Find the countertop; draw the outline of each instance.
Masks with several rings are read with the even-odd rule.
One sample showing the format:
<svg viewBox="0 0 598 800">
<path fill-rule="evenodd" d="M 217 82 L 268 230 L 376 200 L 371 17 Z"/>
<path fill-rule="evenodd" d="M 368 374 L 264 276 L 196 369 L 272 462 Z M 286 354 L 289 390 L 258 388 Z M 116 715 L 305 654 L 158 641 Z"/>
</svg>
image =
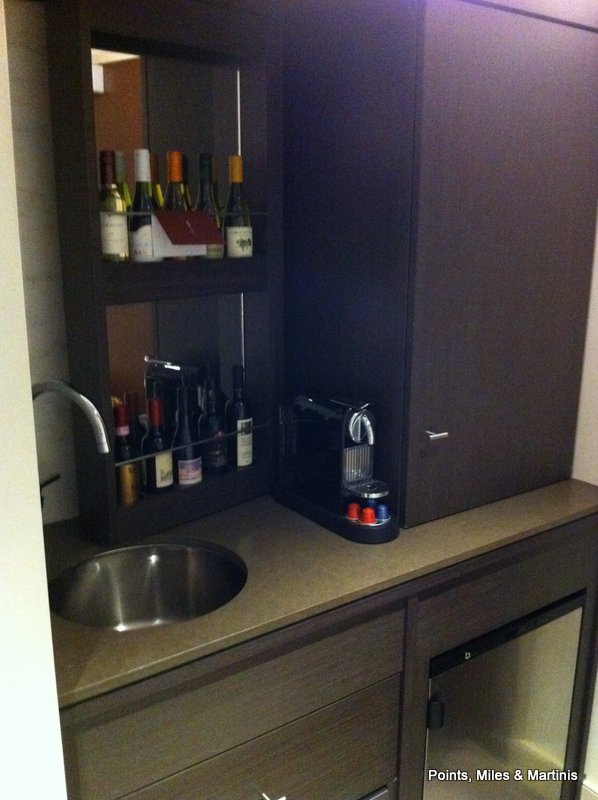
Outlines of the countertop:
<svg viewBox="0 0 598 800">
<path fill-rule="evenodd" d="M 233 550 L 246 562 L 248 580 L 240 594 L 223 607 L 197 619 L 155 628 L 122 633 L 78 625 L 51 614 L 59 705 L 66 707 L 224 649 L 371 594 L 403 584 L 449 566 L 598 511 L 598 487 L 578 481 L 569 480 L 409 529 L 402 529 L 396 541 L 372 546 L 350 542 L 265 497 L 168 531 L 151 541 L 169 541 L 181 536 L 215 542 Z M 102 548 L 80 539 L 76 520 L 46 527 L 46 556 L 48 577 Z"/>
</svg>

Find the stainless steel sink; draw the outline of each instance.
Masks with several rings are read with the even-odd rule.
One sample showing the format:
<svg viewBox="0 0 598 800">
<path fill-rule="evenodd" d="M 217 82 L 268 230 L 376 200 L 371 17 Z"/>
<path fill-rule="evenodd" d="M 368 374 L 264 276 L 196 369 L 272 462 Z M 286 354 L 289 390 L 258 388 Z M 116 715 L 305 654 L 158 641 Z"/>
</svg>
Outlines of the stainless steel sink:
<svg viewBox="0 0 598 800">
<path fill-rule="evenodd" d="M 73 622 L 89 626 L 126 631 L 184 621 L 206 614 L 226 604 L 240 592 L 247 580 L 247 570 L 243 561 L 232 552 L 212 544 L 151 544 L 127 547 L 103 552 L 76 566 L 66 570 L 49 584 L 50 608 L 57 614 Z"/>
</svg>

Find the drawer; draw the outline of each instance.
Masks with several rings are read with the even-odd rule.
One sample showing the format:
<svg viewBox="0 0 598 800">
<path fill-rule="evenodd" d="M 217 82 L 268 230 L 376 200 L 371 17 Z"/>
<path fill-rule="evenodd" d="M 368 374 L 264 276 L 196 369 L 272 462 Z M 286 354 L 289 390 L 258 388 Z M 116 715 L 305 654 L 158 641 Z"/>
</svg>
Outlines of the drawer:
<svg viewBox="0 0 598 800">
<path fill-rule="evenodd" d="M 435 655 L 583 589 L 593 577 L 593 560 L 581 546 L 572 552 L 570 540 L 565 540 L 557 545 L 502 565 L 496 565 L 485 571 L 473 572 L 462 582 L 445 585 L 444 591 L 439 588 L 433 595 L 422 598 L 418 605 L 418 639 L 423 653 Z M 562 569 L 563 562 L 567 564 L 567 570 Z"/>
<path fill-rule="evenodd" d="M 264 792 L 269 798 L 285 797 L 289 800 L 358 800 L 380 787 L 392 784 L 396 775 L 399 681 L 396 677 L 387 680 L 204 763 L 130 795 L 126 800 L 223 800 L 261 800 Z"/>
<path fill-rule="evenodd" d="M 349 625 L 348 611 L 324 615 L 318 620 L 315 634 L 311 623 L 304 623 L 227 652 L 201 661 L 66 710 L 61 716 L 70 800 L 111 800 L 178 772 L 282 726 L 399 672 L 402 664 L 403 612 L 387 605 L 373 619 L 371 610 L 360 624 Z"/>
</svg>

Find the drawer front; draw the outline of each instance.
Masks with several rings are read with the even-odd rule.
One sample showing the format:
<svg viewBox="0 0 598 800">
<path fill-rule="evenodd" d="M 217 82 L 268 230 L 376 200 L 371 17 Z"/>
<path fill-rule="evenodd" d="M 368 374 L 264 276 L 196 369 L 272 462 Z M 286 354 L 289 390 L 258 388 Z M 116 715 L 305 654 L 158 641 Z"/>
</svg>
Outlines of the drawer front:
<svg viewBox="0 0 598 800">
<path fill-rule="evenodd" d="M 127 800 L 231 800 L 262 800 L 264 794 L 273 799 L 285 797 L 289 800 L 356 800 L 372 793 L 376 788 L 392 784 L 396 775 L 399 681 L 396 677 L 387 680 L 204 763 L 129 796 Z"/>
<path fill-rule="evenodd" d="M 569 595 L 578 592 L 586 586 L 593 571 L 593 558 L 582 548 L 572 554 L 570 542 L 557 546 L 476 577 L 471 577 L 419 602 L 418 617 L 418 639 L 423 652 L 435 655 Z M 567 563 L 567 569 L 563 570 L 562 564 Z"/>
<path fill-rule="evenodd" d="M 176 685 L 176 670 L 172 675 L 174 688 L 166 688 L 162 678 L 160 694 L 147 694 L 152 682 L 144 682 L 144 695 L 140 698 L 132 691 L 122 690 L 123 703 L 113 703 L 109 710 L 73 722 L 73 715 L 63 714 L 63 737 L 71 800 L 111 800 L 212 757 L 367 687 L 400 671 L 402 662 L 403 612 L 387 610 L 383 615 L 317 640 L 304 639 L 260 656 L 257 663 L 201 675 Z"/>
</svg>

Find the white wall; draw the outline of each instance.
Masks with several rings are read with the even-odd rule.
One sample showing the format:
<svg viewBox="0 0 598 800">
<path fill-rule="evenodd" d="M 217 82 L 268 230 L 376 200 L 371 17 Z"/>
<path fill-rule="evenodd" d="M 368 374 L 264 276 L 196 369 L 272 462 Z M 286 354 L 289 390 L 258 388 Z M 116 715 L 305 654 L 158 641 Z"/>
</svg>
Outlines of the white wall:
<svg viewBox="0 0 598 800">
<path fill-rule="evenodd" d="M 573 471 L 573 477 L 598 485 L 598 235 L 595 246 L 593 280 L 590 304 L 579 411 Z M 591 726 L 586 761 L 586 785 L 598 796 L 598 692 L 595 692 Z"/>
<path fill-rule="evenodd" d="M 0 425 L 4 435 L 0 455 L 0 506 L 2 510 L 0 529 L 0 640 L 2 647 L 0 694 L 0 788 L 1 796 L 7 800 L 30 800 L 39 796 L 49 800 L 65 800 L 65 790 L 47 596 L 41 516 L 38 494 L 35 445 L 16 199 L 4 1 L 0 0 L 0 182 L 3 198 L 0 219 L 0 239 L 2 243 L 2 303 L 0 311 L 0 329 L 2 377 L 0 384 Z"/>
<path fill-rule="evenodd" d="M 57 203 L 54 187 L 54 167 L 49 98 L 45 19 L 45 4 L 28 0 L 5 0 L 5 7 L 15 154 L 15 165 L 23 280 L 25 298 L 31 381 L 53 378 L 68 379 L 68 372 L 57 222 Z M 44 491 L 44 523 L 77 516 L 76 479 L 70 405 L 57 394 L 41 396 L 34 405 L 39 474 L 42 481 L 57 473 L 62 477 Z"/>
</svg>

